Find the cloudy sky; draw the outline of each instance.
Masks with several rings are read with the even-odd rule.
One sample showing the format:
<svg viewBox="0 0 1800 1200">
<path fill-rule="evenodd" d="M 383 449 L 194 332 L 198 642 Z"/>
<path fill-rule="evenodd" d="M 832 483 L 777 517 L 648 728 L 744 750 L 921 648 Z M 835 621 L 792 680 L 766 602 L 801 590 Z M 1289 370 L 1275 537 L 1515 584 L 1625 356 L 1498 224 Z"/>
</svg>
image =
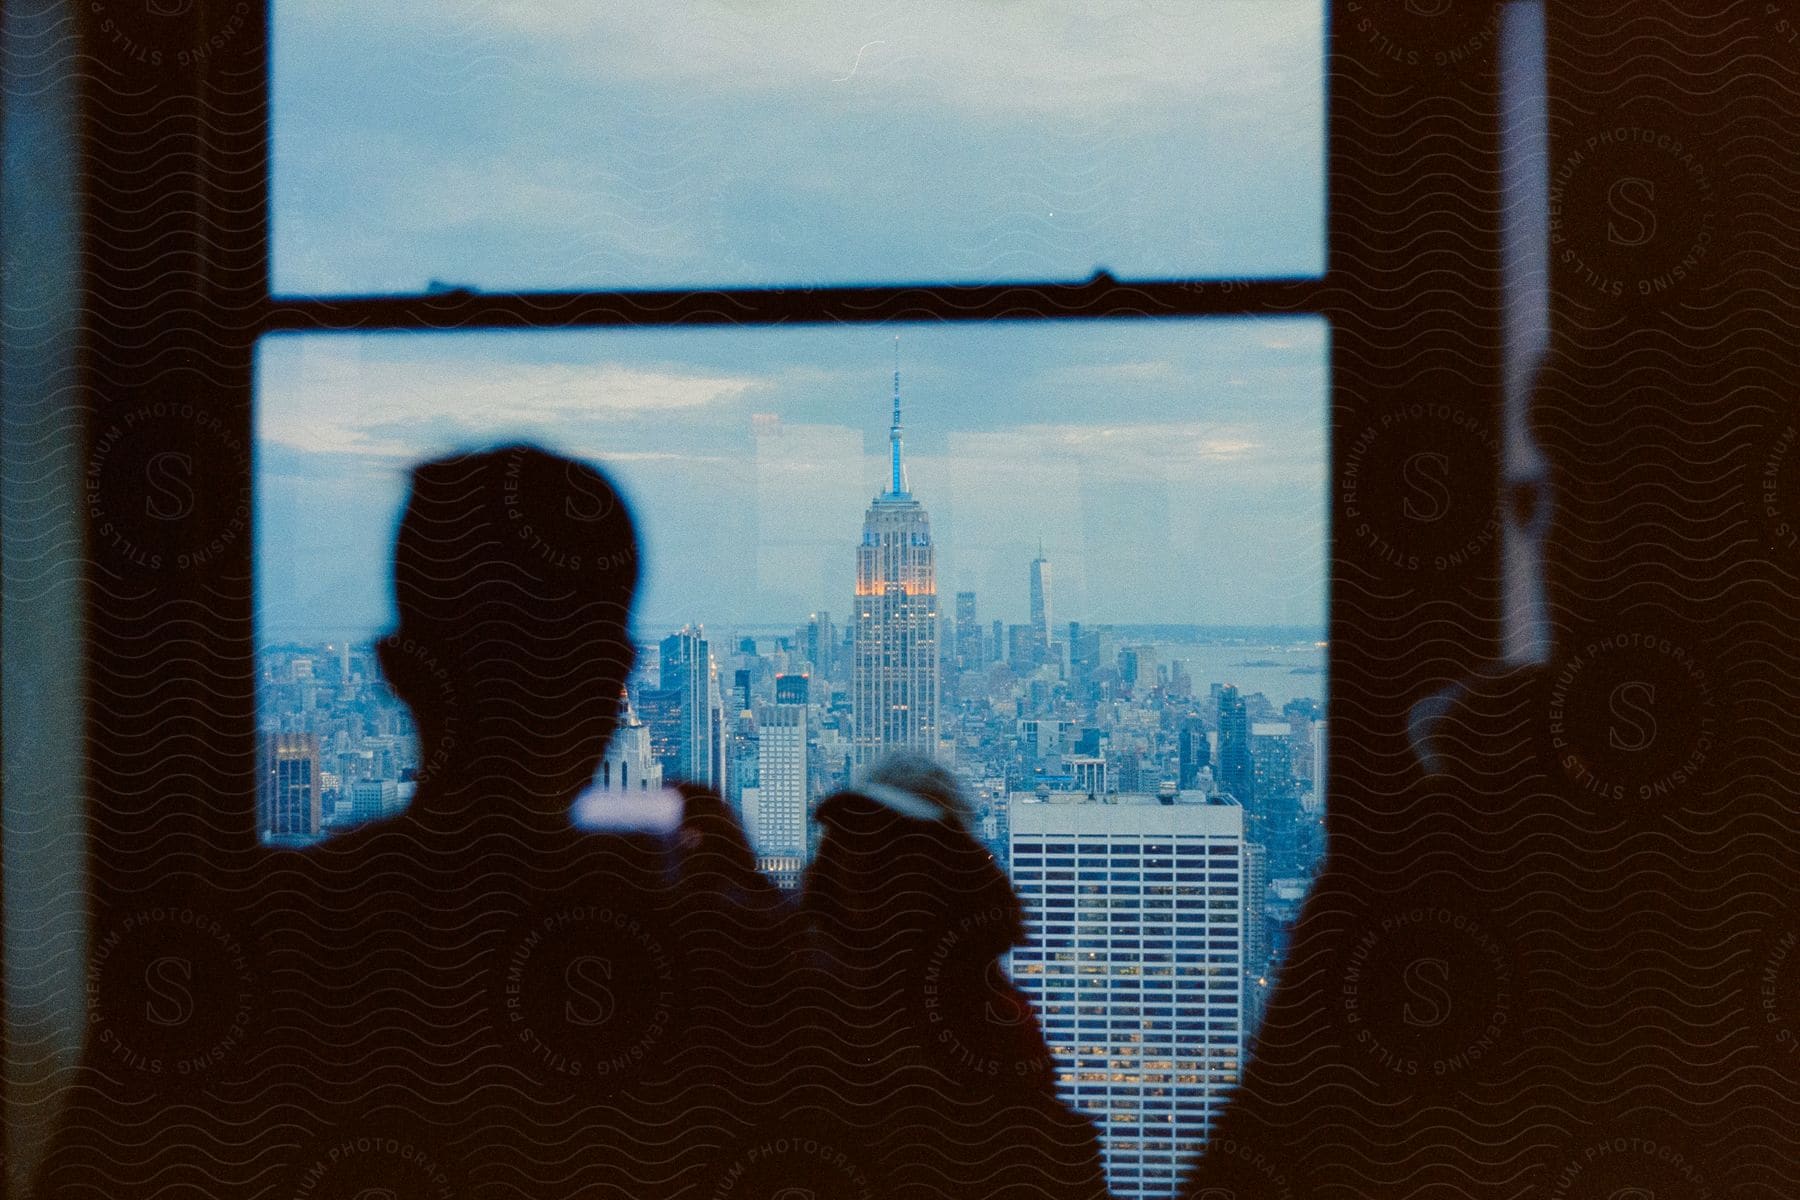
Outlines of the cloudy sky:
<svg viewBox="0 0 1800 1200">
<path fill-rule="evenodd" d="M 1313 274 L 1323 265 L 1319 0 L 1204 0 L 1198 3 L 699 3 L 674 10 L 627 4 L 286 1 L 277 5 L 274 269 L 278 291 L 343 293 L 419 290 L 433 278 L 490 289 L 1083 278 L 1099 266 L 1136 277 Z M 910 479 L 934 520 L 942 591 L 975 588 L 986 619 L 1025 620 L 1027 565 L 1040 539 L 1055 565 L 1057 619 L 1309 624 L 1324 616 L 1326 327 L 1316 320 L 1096 322 L 268 338 L 259 355 L 259 560 L 264 637 L 370 635 L 388 619 L 387 553 L 406 465 L 424 454 L 520 435 L 603 461 L 637 506 L 650 556 L 641 632 L 679 623 L 798 623 L 813 609 L 844 610 L 862 511 L 883 482 L 893 334 L 901 334 Z"/>
<path fill-rule="evenodd" d="M 1102 265 L 1121 277 L 1316 274 L 1323 266 L 1323 0 L 701 0 L 675 5 L 601 0 L 284 0 L 275 5 L 274 282 L 284 293 L 416 291 L 435 278 L 490 289 L 1086 278 Z"/>
</svg>

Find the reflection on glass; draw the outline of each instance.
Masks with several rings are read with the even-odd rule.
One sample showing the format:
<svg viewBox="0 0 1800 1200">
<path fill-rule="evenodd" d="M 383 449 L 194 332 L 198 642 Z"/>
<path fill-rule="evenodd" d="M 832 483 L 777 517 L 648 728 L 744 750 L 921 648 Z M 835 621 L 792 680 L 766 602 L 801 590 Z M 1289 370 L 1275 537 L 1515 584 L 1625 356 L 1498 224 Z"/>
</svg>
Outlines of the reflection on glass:
<svg viewBox="0 0 1800 1200">
<path fill-rule="evenodd" d="M 1011 970 L 1037 1006 L 1071 1103 L 1102 1117 L 1113 1187 L 1124 1196 L 1174 1175 L 1236 1081 L 1290 923 L 1321 852 L 1324 726 L 1326 324 L 1310 319 L 902 327 L 831 328 L 476 335 L 283 336 L 265 340 L 259 359 L 257 512 L 265 837 L 301 843 L 405 807 L 417 758 L 409 718 L 380 682 L 370 643 L 390 622 L 388 555 L 408 466 L 427 455 L 524 436 L 604 464 L 633 502 L 647 556 L 630 712 L 596 786 L 641 791 L 672 777 L 711 783 L 743 816 L 764 869 L 791 885 L 816 845 L 815 803 L 888 749 L 911 745 L 951 765 L 977 800 L 980 836 L 1010 871 L 1031 916 L 1033 941 L 1015 954 Z"/>
<path fill-rule="evenodd" d="M 283 0 L 274 5 L 273 270 L 279 294 L 417 292 L 437 280 L 491 290 L 1084 279 L 1103 266 L 1121 278 L 1317 275 L 1323 271 L 1324 50 L 1322 0 L 1059 0 L 1053 3 L 709 2 L 675 6 L 481 0 L 404 0 L 372 6 L 340 0 Z"/>
</svg>

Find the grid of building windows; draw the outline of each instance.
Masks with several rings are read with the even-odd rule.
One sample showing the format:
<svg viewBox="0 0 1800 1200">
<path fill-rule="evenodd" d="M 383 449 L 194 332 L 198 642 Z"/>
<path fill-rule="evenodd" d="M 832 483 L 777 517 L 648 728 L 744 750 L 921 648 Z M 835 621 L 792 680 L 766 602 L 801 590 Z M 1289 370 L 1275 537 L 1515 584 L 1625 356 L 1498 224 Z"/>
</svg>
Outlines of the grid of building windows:
<svg viewBox="0 0 1800 1200">
<path fill-rule="evenodd" d="M 1122 1199 L 1171 1195 L 1186 1161 L 1217 1119 L 1238 1079 L 1243 1046 L 1244 856 L 1242 809 L 1232 805 L 1161 803 L 1154 797 L 1113 797 L 1110 803 L 1071 793 L 1015 806 L 1010 816 L 1012 875 L 1027 912 L 1032 940 L 1012 955 L 1012 975 L 1033 1001 L 1058 1067 L 1059 1093 L 1099 1123 L 1109 1186 Z"/>
<path fill-rule="evenodd" d="M 807 849 L 810 788 L 808 765 L 809 711 L 805 676 L 778 676 L 776 703 L 762 705 L 758 721 L 758 785 L 743 790 L 742 807 L 751 841 L 758 857 L 804 858 Z"/>
</svg>

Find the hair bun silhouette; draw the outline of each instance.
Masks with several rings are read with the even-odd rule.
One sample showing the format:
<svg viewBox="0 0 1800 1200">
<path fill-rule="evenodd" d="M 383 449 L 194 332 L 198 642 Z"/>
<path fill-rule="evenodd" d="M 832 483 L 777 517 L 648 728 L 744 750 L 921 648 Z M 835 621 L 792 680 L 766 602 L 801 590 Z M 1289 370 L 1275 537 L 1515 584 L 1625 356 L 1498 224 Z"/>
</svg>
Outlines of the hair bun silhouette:
<svg viewBox="0 0 1800 1200">
<path fill-rule="evenodd" d="M 815 915 L 828 922 L 852 925 L 869 922 L 892 929 L 895 923 L 916 922 L 931 927 L 990 909 L 996 915 L 971 936 L 997 953 L 1025 940 L 1024 915 L 1007 875 L 976 836 L 973 806 L 955 775 L 926 755 L 902 750 L 874 763 L 852 789 L 829 796 L 818 807 L 818 819 L 827 834 L 808 876 L 806 905 Z"/>
<path fill-rule="evenodd" d="M 904 816 L 917 820 L 950 822 L 967 832 L 973 832 L 975 821 L 974 809 L 956 777 L 936 761 L 920 752 L 900 751 L 885 757 L 870 767 L 855 787 L 855 791 Z"/>
</svg>

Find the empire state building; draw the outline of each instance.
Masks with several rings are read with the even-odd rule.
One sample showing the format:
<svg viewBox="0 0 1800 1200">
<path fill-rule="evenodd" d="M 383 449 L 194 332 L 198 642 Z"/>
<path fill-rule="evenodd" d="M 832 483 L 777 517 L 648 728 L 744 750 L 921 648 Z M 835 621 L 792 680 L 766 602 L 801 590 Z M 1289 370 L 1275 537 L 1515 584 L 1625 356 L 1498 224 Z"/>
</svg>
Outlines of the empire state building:
<svg viewBox="0 0 1800 1200">
<path fill-rule="evenodd" d="M 909 492 L 903 461 L 897 338 L 890 448 L 891 474 L 888 491 L 875 497 L 866 513 L 857 556 L 857 581 L 851 611 L 854 622 L 852 679 L 854 762 L 859 769 L 900 748 L 935 755 L 939 730 L 939 653 L 935 561 L 927 511 Z"/>
</svg>

